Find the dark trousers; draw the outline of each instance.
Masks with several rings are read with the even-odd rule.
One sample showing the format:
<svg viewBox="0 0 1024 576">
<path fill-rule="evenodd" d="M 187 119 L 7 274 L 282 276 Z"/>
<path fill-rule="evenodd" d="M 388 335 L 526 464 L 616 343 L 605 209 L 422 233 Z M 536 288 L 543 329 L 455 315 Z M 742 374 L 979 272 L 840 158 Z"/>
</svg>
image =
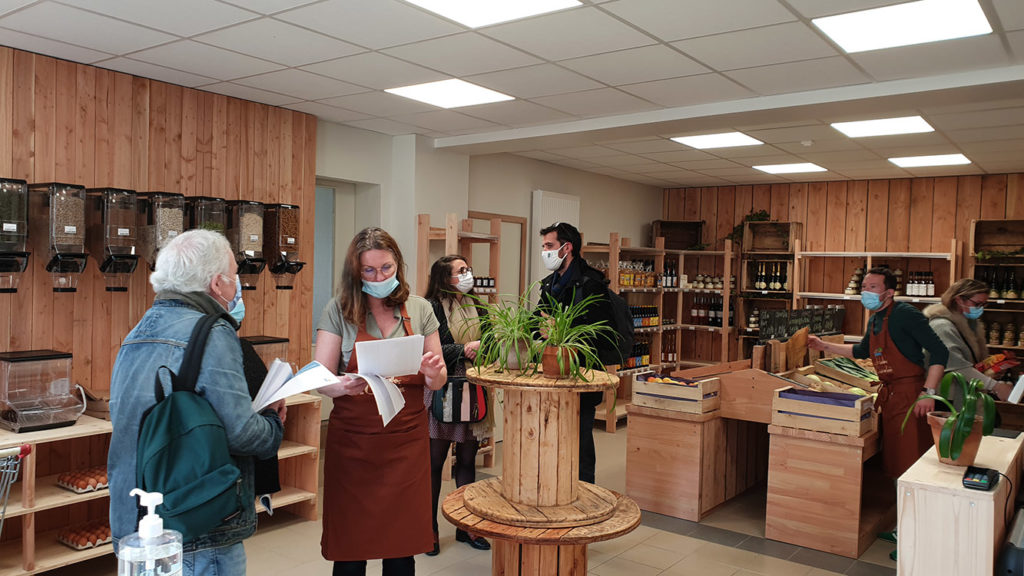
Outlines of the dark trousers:
<svg viewBox="0 0 1024 576">
<path fill-rule="evenodd" d="M 596 451 L 593 434 L 593 430 L 597 406 L 603 401 L 603 392 L 589 392 L 580 394 L 579 465 L 579 480 L 595 484 Z"/>
<path fill-rule="evenodd" d="M 382 576 L 414 576 L 415 572 L 415 564 L 412 556 L 398 558 L 386 559 L 382 561 L 383 565 Z M 367 563 L 364 559 L 361 561 L 348 561 L 334 562 L 332 576 L 365 576 Z"/>
<path fill-rule="evenodd" d="M 443 466 L 451 445 L 450 441 L 431 438 L 430 445 L 433 513 L 432 518 L 433 532 L 438 534 L 438 521 L 437 516 Z M 456 443 L 454 469 L 453 474 L 457 488 L 475 482 L 475 461 L 479 443 L 475 438 L 471 438 L 465 442 Z"/>
</svg>

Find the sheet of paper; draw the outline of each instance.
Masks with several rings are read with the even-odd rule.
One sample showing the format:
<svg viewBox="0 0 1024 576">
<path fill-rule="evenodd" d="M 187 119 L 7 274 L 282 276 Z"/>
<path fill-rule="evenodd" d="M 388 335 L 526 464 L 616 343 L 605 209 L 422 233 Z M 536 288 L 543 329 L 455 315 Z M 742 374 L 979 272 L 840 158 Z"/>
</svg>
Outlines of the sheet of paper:
<svg viewBox="0 0 1024 576">
<path fill-rule="evenodd" d="M 370 374 L 380 376 L 390 377 L 414 374 L 418 373 L 423 353 L 423 346 L 424 338 L 421 334 L 402 337 L 360 342 L 355 343 L 360 374 Z"/>
<path fill-rule="evenodd" d="M 359 378 L 367 382 L 372 392 L 383 423 L 385 427 L 404 406 L 405 401 L 401 391 L 389 378 L 371 374 L 358 374 L 348 373 L 345 375 L 355 378 Z"/>
<path fill-rule="evenodd" d="M 263 386 L 253 405 L 254 409 L 258 412 L 267 406 L 281 399 L 297 394 L 306 392 L 336 383 L 338 378 L 318 362 L 314 361 L 303 367 L 300 371 L 290 378 L 276 386 L 268 387 L 265 396 Z"/>
<path fill-rule="evenodd" d="M 1008 403 L 1019 403 L 1024 392 L 1024 375 L 1021 375 L 1011 392 L 1008 398 Z"/>
</svg>

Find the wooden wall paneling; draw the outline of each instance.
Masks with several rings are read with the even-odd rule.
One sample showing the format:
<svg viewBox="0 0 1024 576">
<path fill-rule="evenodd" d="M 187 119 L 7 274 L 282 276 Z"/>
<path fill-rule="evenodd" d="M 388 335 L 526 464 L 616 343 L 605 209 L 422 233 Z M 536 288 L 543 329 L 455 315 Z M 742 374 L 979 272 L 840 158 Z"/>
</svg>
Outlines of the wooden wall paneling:
<svg viewBox="0 0 1024 576">
<path fill-rule="evenodd" d="M 772 207 L 771 202 L 771 185 L 765 184 L 761 185 L 753 185 L 752 206 L 752 210 L 756 212 L 757 211 L 764 210 L 770 212 Z"/>
<path fill-rule="evenodd" d="M 241 100 L 233 99 L 226 99 L 227 109 L 226 113 L 225 174 L 225 195 L 229 198 L 235 200 L 252 200 L 251 196 L 246 193 L 241 185 L 242 175 L 242 157 L 243 151 L 242 144 L 244 133 L 242 108 L 244 104 Z"/>
<path fill-rule="evenodd" d="M 313 294 L 314 259 L 315 247 L 313 243 L 315 215 L 313 208 L 315 201 L 317 118 L 311 115 L 303 115 L 305 141 L 303 145 L 304 153 L 304 168 L 301 184 L 303 192 L 303 201 L 307 208 L 304 213 L 302 225 L 306 239 L 301 256 L 307 263 L 301 273 L 302 293 L 310 296 L 300 300 L 300 346 L 293 356 L 304 350 L 307 357 L 312 352 L 312 338 L 314 326 L 312 292 Z M 299 357 L 300 365 L 304 365 L 307 358 Z"/>
<path fill-rule="evenodd" d="M 96 67 L 84 65 L 76 65 L 76 107 L 75 144 L 74 154 L 75 160 L 75 174 L 72 181 L 90 187 L 95 187 L 96 158 Z"/>
<path fill-rule="evenodd" d="M 281 178 L 282 186 L 281 198 L 283 202 L 299 206 L 300 229 L 299 234 L 299 259 L 311 262 L 304 257 L 312 247 L 311 227 L 304 224 L 306 214 L 312 207 L 302 202 L 301 189 L 303 162 L 301 148 L 304 142 L 304 123 L 297 121 L 298 113 L 282 109 L 282 147 L 280 156 L 283 162 Z M 301 321 L 292 321 L 300 312 L 297 299 L 293 297 L 296 290 L 302 291 L 305 280 L 311 277 L 310 269 L 304 268 L 295 279 L 295 291 L 283 291 L 279 314 L 284 313 L 290 341 L 298 343 L 302 338 Z"/>
<path fill-rule="evenodd" d="M 773 219 L 777 219 L 781 221 L 787 221 L 789 214 L 789 204 L 790 184 L 785 183 L 781 184 L 773 184 L 770 189 L 771 205 L 769 211 Z"/>
<path fill-rule="evenodd" d="M 110 116 L 113 120 L 112 142 L 113 154 L 112 177 L 110 181 L 98 181 L 97 185 L 101 187 L 108 186 L 131 189 L 132 183 L 133 155 L 132 150 L 133 143 L 132 139 L 133 107 L 132 102 L 134 90 L 133 85 L 133 77 L 129 75 L 115 72 L 113 75 L 114 87 L 113 95 L 114 101 L 110 109 Z"/>
<path fill-rule="evenodd" d="M 958 277 L 965 275 L 969 270 L 973 270 L 974 264 L 974 257 L 969 253 L 971 220 L 979 219 L 981 206 L 981 176 L 975 175 L 959 177 L 957 185 L 955 235 L 962 243 L 962 255 L 958 262 Z"/>
<path fill-rule="evenodd" d="M 911 181 L 907 179 L 890 180 L 889 195 L 889 208 L 887 227 L 887 241 L 886 250 L 892 252 L 907 252 L 909 247 L 910 219 Z"/>
<path fill-rule="evenodd" d="M 249 168 L 252 180 L 252 196 L 255 200 L 267 203 L 271 202 L 268 192 L 267 173 L 267 154 L 268 140 L 267 125 L 269 114 L 269 108 L 255 103 L 248 103 L 247 108 L 252 124 L 252 129 L 249 146 L 247 151 Z M 267 301 L 274 291 L 272 278 L 270 274 L 265 273 L 253 295 L 254 301 L 257 306 L 256 315 L 252 319 L 258 326 L 257 334 L 277 336 L 284 336 L 278 327 L 269 321 L 266 313 Z"/>
<path fill-rule="evenodd" d="M 931 235 L 934 197 L 934 178 L 917 178 L 912 181 L 911 186 L 909 238 L 908 249 L 913 252 L 928 252 L 931 248 Z"/>
<path fill-rule="evenodd" d="M 281 140 L 280 120 L 281 114 L 274 109 L 270 109 L 267 116 L 266 135 L 267 139 L 266 172 L 266 193 L 267 201 L 273 203 L 280 203 L 280 158 L 270 151 L 280 150 Z M 268 276 L 265 283 L 264 320 L 264 334 L 286 336 L 286 334 L 278 334 L 285 325 L 281 323 L 278 313 L 278 307 L 281 291 L 276 290 L 273 283 L 272 277 Z"/>
<path fill-rule="evenodd" d="M 48 182 L 55 180 L 55 91 L 56 59 L 37 55 L 35 59 L 34 74 L 34 129 L 36 134 L 35 163 L 35 172 L 31 181 Z M 31 343 L 34 349 L 44 349 L 53 348 L 53 334 L 54 294 L 51 290 L 48 275 L 42 274 L 36 276 L 31 310 L 37 319 L 32 325 Z M 63 294 L 69 298 L 62 298 L 62 303 L 71 299 L 69 295 Z"/>
<path fill-rule="evenodd" d="M 1008 174 L 1006 208 L 1006 219 L 1024 219 L 1024 174 Z M 967 238 L 963 237 L 965 243 Z"/>
<path fill-rule="evenodd" d="M 74 178 L 75 170 L 75 137 L 76 119 L 77 65 L 71 62 L 63 60 L 57 60 L 55 74 L 55 146 L 54 150 L 55 180 L 77 182 Z"/>
<path fill-rule="evenodd" d="M 131 77 L 132 84 L 131 157 L 131 175 L 129 188 L 137 191 L 149 187 L 149 178 L 150 152 L 149 148 L 150 134 L 150 83 L 148 79 L 136 77 Z"/>
<path fill-rule="evenodd" d="M 846 251 L 864 251 L 866 243 L 866 225 L 868 197 L 868 181 L 854 181 L 849 183 L 847 190 L 846 228 L 845 241 Z"/>
<path fill-rule="evenodd" d="M 683 220 L 683 189 L 670 189 L 664 191 L 663 200 L 665 207 L 664 213 L 665 219 L 672 220 Z"/>
<path fill-rule="evenodd" d="M 828 251 L 843 251 L 846 245 L 845 241 L 848 192 L 848 182 L 839 181 L 827 183 L 825 244 L 824 249 Z M 823 283 L 823 291 L 828 292 L 840 292 L 845 280 L 843 277 L 844 262 L 840 259 L 829 258 L 824 260 Z"/>
<path fill-rule="evenodd" d="M 206 92 L 200 92 L 199 97 L 197 133 L 197 159 L 199 163 L 197 169 L 200 194 L 204 196 L 220 197 L 214 186 L 214 160 L 213 143 L 215 127 L 214 94 Z"/>
<path fill-rule="evenodd" d="M 889 206 L 889 180 L 873 180 L 868 183 L 868 196 L 865 217 L 866 221 L 865 234 L 866 232 L 865 251 L 881 252 L 886 250 L 886 242 Z"/>
<path fill-rule="evenodd" d="M 706 223 L 702 228 L 702 243 L 712 246 L 716 244 L 717 229 L 712 223 L 716 221 L 718 210 L 718 189 L 714 187 L 701 188 L 700 200 L 701 204 L 699 219 Z M 716 351 L 720 348 L 715 345 L 716 336 L 709 332 L 697 332 L 696 337 L 696 357 L 703 361 L 714 361 Z M 717 263 L 718 257 L 700 257 L 700 269 L 706 273 L 713 272 Z"/>
<path fill-rule="evenodd" d="M 32 182 L 34 177 L 35 147 L 34 118 L 34 55 L 20 51 L 14 51 L 12 59 L 12 122 L 13 130 L 12 139 L 11 176 Z M 45 239 L 31 232 L 35 223 L 30 221 L 28 244 L 31 254 L 28 266 L 22 276 L 19 291 L 10 296 L 11 308 L 9 341 L 11 350 L 24 350 L 32 348 L 32 327 L 34 314 L 26 312 L 31 310 L 35 285 L 39 281 L 37 277 L 45 274 L 41 271 L 48 254 L 39 251 L 41 245 L 45 251 Z"/>
<path fill-rule="evenodd" d="M 746 216 L 751 212 L 753 204 L 753 187 L 748 185 L 735 187 L 735 206 L 733 226 L 741 224 Z M 736 242 L 734 246 L 736 250 L 740 249 L 742 243 Z"/>
<path fill-rule="evenodd" d="M 227 96 L 212 93 L 210 100 L 212 118 L 211 129 L 211 188 L 213 196 L 223 198 L 227 200 L 235 200 L 239 198 L 230 192 L 227 185 L 228 165 L 227 151 L 228 147 L 228 115 Z"/>
<path fill-rule="evenodd" d="M 199 195 L 198 162 L 198 146 L 197 135 L 198 125 L 199 91 L 183 87 L 181 105 L 181 178 L 180 189 L 176 191 L 190 197 Z"/>
<path fill-rule="evenodd" d="M 936 178 L 934 182 L 933 195 L 933 210 L 930 252 L 945 252 L 949 250 L 950 240 L 955 237 L 961 241 L 965 239 L 956 235 L 957 190 L 958 180 L 956 176 Z M 940 271 L 936 269 L 937 278 L 942 277 Z M 938 268 L 945 268 L 944 262 Z"/>
<path fill-rule="evenodd" d="M 12 175 L 14 118 L 13 95 L 5 90 L 0 92 L 0 175 Z M 12 324 L 11 320 L 13 296 L 0 294 L 0 317 L 7 320 L 0 320 L 0 349 L 8 349 L 10 342 Z M 0 47 L 0 86 L 13 86 L 13 52 L 10 48 Z M 30 260 L 30 265 L 35 263 Z"/>
<path fill-rule="evenodd" d="M 691 188 L 684 191 L 683 199 L 683 219 L 689 221 L 700 220 L 701 188 Z"/>
<path fill-rule="evenodd" d="M 164 131 L 166 137 L 163 166 L 164 171 L 162 191 L 182 193 L 182 160 L 183 156 L 182 147 L 183 143 L 182 134 L 183 111 L 182 107 L 184 91 L 183 87 L 167 84 L 165 88 L 165 108 Z"/>
<path fill-rule="evenodd" d="M 147 162 L 146 179 L 137 185 L 136 192 L 155 191 L 167 191 L 165 170 L 167 141 L 167 85 L 161 82 L 152 82 L 149 87 L 149 103 L 146 128 L 148 133 L 147 137 L 148 153 L 146 157 Z"/>
<path fill-rule="evenodd" d="M 804 227 L 805 242 L 805 251 L 820 251 L 825 250 L 825 234 L 827 221 L 827 212 L 828 202 L 827 187 L 824 182 L 808 183 L 806 219 Z M 808 263 L 805 287 L 806 291 L 819 292 L 824 291 L 823 279 L 824 273 L 824 260 L 819 258 L 813 258 Z"/>
<path fill-rule="evenodd" d="M 806 232 L 807 213 L 808 191 L 808 185 L 805 183 L 795 183 L 790 185 L 789 192 L 788 212 L 785 220 L 796 222 L 805 223 L 805 234 Z"/>
<path fill-rule="evenodd" d="M 986 175 L 982 177 L 981 200 L 981 219 L 1001 219 L 1006 217 L 1006 195 L 1008 179 L 1006 175 Z"/>
</svg>

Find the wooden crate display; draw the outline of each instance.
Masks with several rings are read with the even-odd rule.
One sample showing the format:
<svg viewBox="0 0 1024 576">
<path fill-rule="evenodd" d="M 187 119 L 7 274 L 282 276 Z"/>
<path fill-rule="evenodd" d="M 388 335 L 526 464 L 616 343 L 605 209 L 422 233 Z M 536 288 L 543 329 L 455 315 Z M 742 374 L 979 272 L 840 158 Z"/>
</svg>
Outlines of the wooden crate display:
<svg viewBox="0 0 1024 576">
<path fill-rule="evenodd" d="M 974 255 L 980 252 L 1011 252 L 1024 249 L 1024 220 L 974 220 L 971 224 L 970 254 Z"/>
<path fill-rule="evenodd" d="M 698 414 L 710 412 L 720 408 L 720 398 L 719 394 L 720 382 L 718 378 L 695 380 L 650 373 L 637 375 L 633 387 L 632 403 L 636 405 L 688 413 Z"/>
<path fill-rule="evenodd" d="M 803 224 L 799 222 L 744 222 L 743 252 L 772 252 L 789 253 L 793 252 L 797 239 L 801 239 L 803 235 Z"/>
<path fill-rule="evenodd" d="M 772 425 L 818 431 L 842 435 L 859 437 L 876 430 L 877 422 L 873 408 L 873 398 L 869 396 L 861 396 L 853 394 L 817 392 L 788 387 L 775 390 L 772 406 Z"/>
<path fill-rule="evenodd" d="M 877 392 L 880 386 L 880 382 L 874 382 L 862 379 L 831 367 L 821 363 L 820 359 L 814 362 L 814 368 L 816 373 L 821 375 L 859 388 L 871 393 Z"/>
<path fill-rule="evenodd" d="M 664 237 L 664 248 L 672 250 L 693 250 L 697 245 L 701 244 L 703 221 L 654 220 L 652 224 L 650 245 L 655 246 L 657 237 Z"/>
</svg>

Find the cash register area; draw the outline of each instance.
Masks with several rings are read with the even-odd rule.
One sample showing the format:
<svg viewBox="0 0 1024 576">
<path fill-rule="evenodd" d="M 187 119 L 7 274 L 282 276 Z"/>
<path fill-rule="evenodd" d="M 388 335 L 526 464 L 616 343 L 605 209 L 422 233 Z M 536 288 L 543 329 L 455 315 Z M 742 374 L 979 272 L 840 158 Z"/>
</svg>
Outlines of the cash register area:
<svg viewBox="0 0 1024 576">
<path fill-rule="evenodd" d="M 894 545 L 878 540 L 857 560 L 765 539 L 766 489 L 762 484 L 725 503 L 699 523 L 646 512 L 639 528 L 622 537 L 588 546 L 588 573 L 595 576 L 825 576 L 841 574 L 855 576 L 896 575 L 896 564 L 887 557 Z M 321 523 L 304 520 L 283 511 L 272 518 L 261 513 L 257 535 L 245 541 L 249 576 L 279 576 L 295 574 L 306 576 L 329 575 L 332 567 L 320 554 Z M 454 527 L 441 518 L 439 522 L 441 551 L 437 557 L 416 556 L 416 573 L 420 576 L 473 576 L 491 574 L 491 552 L 475 550 L 454 539 Z M 613 435 L 595 427 L 594 433 L 597 450 L 597 480 L 600 485 L 621 492 L 625 492 L 626 426 Z M 109 555 L 45 574 L 64 576 L 115 576 L 116 568 L 113 556 Z M 477 481 L 501 473 L 501 446 L 499 442 L 494 468 L 478 468 Z M 380 575 L 380 561 L 370 561 L 368 575 Z M 454 481 L 447 481 L 442 490 L 442 498 L 455 488 Z"/>
</svg>

